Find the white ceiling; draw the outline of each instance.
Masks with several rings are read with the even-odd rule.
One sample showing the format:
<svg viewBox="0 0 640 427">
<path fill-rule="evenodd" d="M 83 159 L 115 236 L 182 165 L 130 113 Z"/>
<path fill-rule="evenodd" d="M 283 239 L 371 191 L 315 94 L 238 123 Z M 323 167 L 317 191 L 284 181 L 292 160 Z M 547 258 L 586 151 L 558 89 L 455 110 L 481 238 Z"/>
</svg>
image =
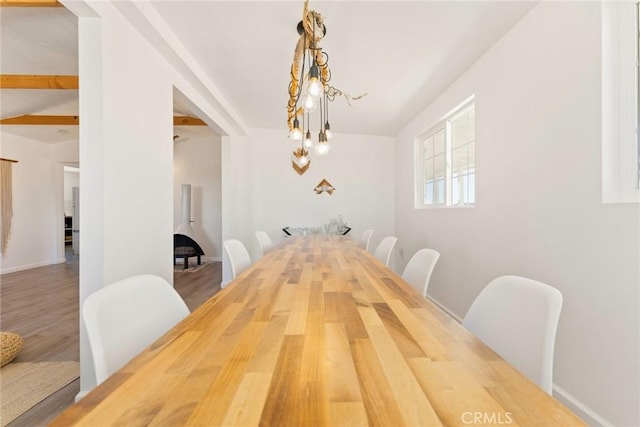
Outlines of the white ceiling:
<svg viewBox="0 0 640 427">
<path fill-rule="evenodd" d="M 321 45 L 328 54 L 332 77 L 331 84 L 352 96 L 367 95 L 350 106 L 341 97 L 331 104 L 329 118 L 334 132 L 392 136 L 449 85 L 534 6 L 536 2 L 514 1 L 310 1 L 310 7 L 324 16 L 327 33 Z M 290 67 L 297 38 L 296 26 L 302 15 L 303 1 L 193 1 L 149 0 L 152 5 L 207 75 L 246 127 L 286 128 L 286 109 Z M 4 74 L 77 74 L 77 19 L 65 8 L 0 8 L 1 57 L 0 72 Z M 24 114 L 78 114 L 77 91 L 3 90 L 0 105 L 0 116 L 4 118 Z M 5 131 L 15 131 L 20 127 L 4 125 Z M 184 113 L 183 105 L 175 105 L 176 110 Z"/>
</svg>

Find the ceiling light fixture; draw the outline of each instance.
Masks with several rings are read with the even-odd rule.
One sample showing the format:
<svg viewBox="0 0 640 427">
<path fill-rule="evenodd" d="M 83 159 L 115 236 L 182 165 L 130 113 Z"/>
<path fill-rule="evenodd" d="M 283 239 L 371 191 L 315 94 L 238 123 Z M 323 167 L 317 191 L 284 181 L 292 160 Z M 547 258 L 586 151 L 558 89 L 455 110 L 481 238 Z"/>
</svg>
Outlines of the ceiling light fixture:
<svg viewBox="0 0 640 427">
<path fill-rule="evenodd" d="M 342 94 L 340 91 L 328 85 L 331 75 L 328 65 L 328 54 L 322 50 L 319 44 L 326 34 L 326 28 L 324 24 L 322 15 L 315 11 L 308 9 L 308 0 L 305 0 L 303 12 L 303 20 L 298 23 L 297 31 L 300 36 L 296 46 L 293 63 L 291 67 L 291 80 L 289 86 L 288 116 L 289 138 L 302 146 L 295 149 L 292 158 L 292 166 L 299 174 L 303 174 L 309 166 L 308 150 L 314 146 L 311 137 L 309 114 L 319 109 L 320 130 L 315 150 L 317 154 L 326 154 L 329 150 L 328 140 L 332 137 L 328 120 L 328 102 L 334 100 L 336 95 Z M 302 126 L 301 128 L 298 116 L 302 116 Z M 308 118 L 304 120 L 305 113 Z"/>
<path fill-rule="evenodd" d="M 297 31 L 300 36 L 296 45 L 293 62 L 290 70 L 289 99 L 287 106 L 288 116 L 289 138 L 301 146 L 295 149 L 291 157 L 293 169 L 301 175 L 310 167 L 309 151 L 314 146 L 311 137 L 310 114 L 319 109 L 319 127 L 318 140 L 315 146 L 315 152 L 320 155 L 326 154 L 330 150 L 329 141 L 332 137 L 328 111 L 329 102 L 335 100 L 336 96 L 344 96 L 347 102 L 351 107 L 351 100 L 357 100 L 364 97 L 366 93 L 357 97 L 352 97 L 338 89 L 328 84 L 331 74 L 328 64 L 328 55 L 320 46 L 320 42 L 326 34 L 326 29 L 322 15 L 315 11 L 308 9 L 308 0 L 304 1 L 303 20 L 298 23 Z M 302 116 L 302 128 L 298 118 Z"/>
</svg>

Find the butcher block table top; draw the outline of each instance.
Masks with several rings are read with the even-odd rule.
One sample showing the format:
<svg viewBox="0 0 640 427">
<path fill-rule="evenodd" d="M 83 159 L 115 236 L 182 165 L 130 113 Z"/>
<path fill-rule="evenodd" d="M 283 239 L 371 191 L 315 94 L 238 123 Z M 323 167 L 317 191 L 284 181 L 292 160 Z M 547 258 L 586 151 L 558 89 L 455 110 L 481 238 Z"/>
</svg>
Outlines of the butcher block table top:
<svg viewBox="0 0 640 427">
<path fill-rule="evenodd" d="M 137 357 L 54 420 L 51 426 L 143 426 L 222 425 L 251 426 L 346 426 L 369 425 L 404 426 L 471 425 L 523 425 L 555 426 L 584 425 L 574 414 L 527 379 L 457 323 L 346 236 L 311 235 L 284 238 L 281 243 Z"/>
</svg>

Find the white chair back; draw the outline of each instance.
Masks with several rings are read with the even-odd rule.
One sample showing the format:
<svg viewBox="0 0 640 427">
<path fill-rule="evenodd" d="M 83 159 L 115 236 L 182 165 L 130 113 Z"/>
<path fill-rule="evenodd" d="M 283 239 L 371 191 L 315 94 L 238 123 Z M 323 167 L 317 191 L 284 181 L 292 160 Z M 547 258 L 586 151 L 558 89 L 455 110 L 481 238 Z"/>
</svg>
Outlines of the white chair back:
<svg viewBox="0 0 640 427">
<path fill-rule="evenodd" d="M 272 249 L 273 243 L 271 239 L 267 233 L 263 231 L 256 231 L 255 234 L 258 245 L 260 252 L 260 256 L 262 256 Z"/>
<path fill-rule="evenodd" d="M 374 253 L 374 256 L 381 261 L 384 265 L 388 267 L 391 255 L 396 242 L 397 238 L 393 236 L 384 237 L 377 247 Z"/>
<path fill-rule="evenodd" d="M 556 289 L 546 284 L 522 277 L 514 276 L 501 276 L 491 281 L 481 292 L 472 304 L 463 321 L 464 326 L 503 358 L 515 367 L 549 394 L 552 394 L 552 377 L 555 337 L 562 305 L 562 294 Z"/>
<path fill-rule="evenodd" d="M 234 239 L 228 239 L 223 242 L 223 246 L 226 252 L 231 265 L 232 275 L 232 279 L 234 279 L 252 264 L 251 259 L 249 254 L 244 245 L 241 241 Z"/>
<path fill-rule="evenodd" d="M 87 332 L 95 369 L 96 379 L 99 384 L 187 316 L 190 311 L 180 296 L 168 282 L 159 276 L 146 274 L 129 277 L 102 288 L 87 297 L 82 306 L 82 315 Z"/>
<path fill-rule="evenodd" d="M 423 296 L 427 296 L 427 291 L 431 275 L 440 255 L 439 251 L 424 248 L 417 251 L 408 262 L 402 274 L 402 278 L 414 288 L 420 292 Z"/>
<path fill-rule="evenodd" d="M 360 243 L 363 247 L 365 251 L 369 250 L 370 241 L 374 231 L 373 229 L 366 229 L 361 236 L 360 241 Z"/>
</svg>

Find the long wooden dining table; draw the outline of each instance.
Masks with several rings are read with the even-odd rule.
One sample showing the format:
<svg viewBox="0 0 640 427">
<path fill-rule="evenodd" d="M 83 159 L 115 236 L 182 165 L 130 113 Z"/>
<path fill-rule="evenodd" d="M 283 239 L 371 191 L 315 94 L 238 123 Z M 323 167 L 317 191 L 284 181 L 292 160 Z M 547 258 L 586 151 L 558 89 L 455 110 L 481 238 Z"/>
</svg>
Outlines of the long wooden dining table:
<svg viewBox="0 0 640 427">
<path fill-rule="evenodd" d="M 354 426 L 361 425 L 410 426 L 466 425 L 557 426 L 584 425 L 573 413 L 526 378 L 455 321 L 347 236 L 289 236 L 157 341 L 54 420 L 51 426 L 181 426 L 185 425 L 206 426 Z"/>
</svg>

